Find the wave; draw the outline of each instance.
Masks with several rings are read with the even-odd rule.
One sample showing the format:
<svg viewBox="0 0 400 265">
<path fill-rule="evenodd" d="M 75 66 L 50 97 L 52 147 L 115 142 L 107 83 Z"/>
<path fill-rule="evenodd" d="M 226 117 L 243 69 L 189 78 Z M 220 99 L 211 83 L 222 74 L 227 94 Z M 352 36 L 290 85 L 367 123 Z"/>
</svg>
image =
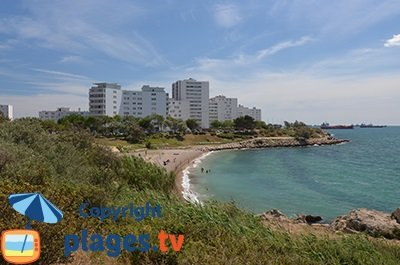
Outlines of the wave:
<svg viewBox="0 0 400 265">
<path fill-rule="evenodd" d="M 182 185 L 183 189 L 182 194 L 184 199 L 192 203 L 202 205 L 202 202 L 201 202 L 197 193 L 191 189 L 190 178 L 190 169 L 196 168 L 201 162 L 204 159 L 214 151 L 212 151 L 202 155 L 202 156 L 194 160 L 192 164 L 186 167 L 182 172 Z"/>
</svg>

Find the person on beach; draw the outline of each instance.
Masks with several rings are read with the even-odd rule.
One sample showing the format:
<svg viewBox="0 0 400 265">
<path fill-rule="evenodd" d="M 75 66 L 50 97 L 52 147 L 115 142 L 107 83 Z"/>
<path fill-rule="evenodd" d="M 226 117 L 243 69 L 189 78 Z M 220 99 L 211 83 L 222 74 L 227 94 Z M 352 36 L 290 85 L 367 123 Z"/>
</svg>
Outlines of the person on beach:
<svg viewBox="0 0 400 265">
<path fill-rule="evenodd" d="M 204 168 L 201 168 L 201 173 L 204 173 Z"/>
</svg>

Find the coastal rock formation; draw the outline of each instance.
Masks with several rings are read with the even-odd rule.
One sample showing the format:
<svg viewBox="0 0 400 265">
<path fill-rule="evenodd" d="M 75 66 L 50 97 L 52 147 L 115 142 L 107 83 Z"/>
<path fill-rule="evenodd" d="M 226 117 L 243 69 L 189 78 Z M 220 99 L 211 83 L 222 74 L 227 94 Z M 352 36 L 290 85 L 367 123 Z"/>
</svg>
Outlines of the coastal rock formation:
<svg viewBox="0 0 400 265">
<path fill-rule="evenodd" d="M 302 214 L 303 215 L 299 215 L 296 219 L 298 221 L 303 222 L 309 224 L 314 224 L 322 221 L 323 220 L 321 216 L 306 215 Z"/>
<path fill-rule="evenodd" d="M 270 220 L 268 221 L 275 220 L 284 220 L 286 221 L 291 220 L 288 217 L 278 210 L 277 209 L 273 209 L 268 211 L 260 215 L 263 220 Z"/>
<path fill-rule="evenodd" d="M 290 218 L 288 217 L 280 211 L 276 209 L 272 209 L 260 215 L 263 220 L 268 221 L 282 221 L 294 223 L 313 224 L 322 221 L 322 217 L 318 216 L 306 215 L 303 214 L 299 215 L 295 218 Z"/>
<path fill-rule="evenodd" d="M 338 231 L 353 232 L 365 232 L 373 236 L 382 236 L 389 239 L 400 239 L 400 225 L 390 214 L 379 211 L 374 210 L 362 209 L 354 209 L 346 215 L 340 216 L 335 219 L 330 225 L 332 229 Z"/>
<path fill-rule="evenodd" d="M 391 217 L 397 221 L 397 223 L 399 223 L 400 225 L 400 208 L 398 208 L 392 213 Z"/>
<path fill-rule="evenodd" d="M 263 137 L 251 139 L 239 142 L 229 143 L 216 146 L 210 146 L 203 148 L 203 151 L 214 151 L 232 149 L 251 149 L 256 148 L 279 147 L 287 147 L 308 146 L 331 145 L 340 143 L 349 142 L 349 140 L 338 139 L 328 136 L 324 137 L 307 139 L 297 139 L 293 137 Z"/>
</svg>

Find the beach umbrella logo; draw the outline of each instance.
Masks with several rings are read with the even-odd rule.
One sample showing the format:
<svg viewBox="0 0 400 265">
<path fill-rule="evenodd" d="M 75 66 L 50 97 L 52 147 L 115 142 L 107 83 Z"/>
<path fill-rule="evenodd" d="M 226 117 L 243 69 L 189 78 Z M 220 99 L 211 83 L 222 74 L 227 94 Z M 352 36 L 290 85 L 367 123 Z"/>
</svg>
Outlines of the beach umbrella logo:
<svg viewBox="0 0 400 265">
<path fill-rule="evenodd" d="M 32 263 L 39 259 L 40 255 L 40 236 L 38 232 L 31 229 L 31 222 L 34 221 L 49 223 L 58 223 L 63 217 L 62 211 L 55 206 L 40 193 L 25 193 L 23 194 L 13 194 L 8 197 L 10 205 L 19 213 L 26 216 L 28 220 L 25 230 L 7 230 L 2 232 L 1 241 L 1 247 L 3 258 L 8 262 L 14 264 L 27 264 Z"/>
</svg>

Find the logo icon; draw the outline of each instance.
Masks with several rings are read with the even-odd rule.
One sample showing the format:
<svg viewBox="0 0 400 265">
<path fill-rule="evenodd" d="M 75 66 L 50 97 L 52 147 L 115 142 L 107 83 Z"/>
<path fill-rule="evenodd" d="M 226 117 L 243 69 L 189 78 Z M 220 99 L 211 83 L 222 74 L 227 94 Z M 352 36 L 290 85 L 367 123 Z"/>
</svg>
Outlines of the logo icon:
<svg viewBox="0 0 400 265">
<path fill-rule="evenodd" d="M 39 259 L 40 255 L 40 237 L 38 232 L 31 230 L 9 230 L 2 232 L 1 242 L 2 242 L 1 248 L 3 256 L 6 261 L 10 263 L 19 264 L 26 264 L 31 263 Z"/>
<path fill-rule="evenodd" d="M 13 194 L 8 197 L 9 202 L 14 209 L 21 214 L 26 216 L 28 220 L 25 230 L 6 230 L 2 232 L 1 241 L 1 249 L 4 260 L 13 264 L 27 264 L 32 263 L 39 259 L 40 255 L 40 234 L 36 231 L 32 230 L 31 225 L 32 221 L 35 221 L 49 223 L 58 223 L 63 217 L 63 213 L 40 193 L 26 193 L 22 194 Z"/>
</svg>

